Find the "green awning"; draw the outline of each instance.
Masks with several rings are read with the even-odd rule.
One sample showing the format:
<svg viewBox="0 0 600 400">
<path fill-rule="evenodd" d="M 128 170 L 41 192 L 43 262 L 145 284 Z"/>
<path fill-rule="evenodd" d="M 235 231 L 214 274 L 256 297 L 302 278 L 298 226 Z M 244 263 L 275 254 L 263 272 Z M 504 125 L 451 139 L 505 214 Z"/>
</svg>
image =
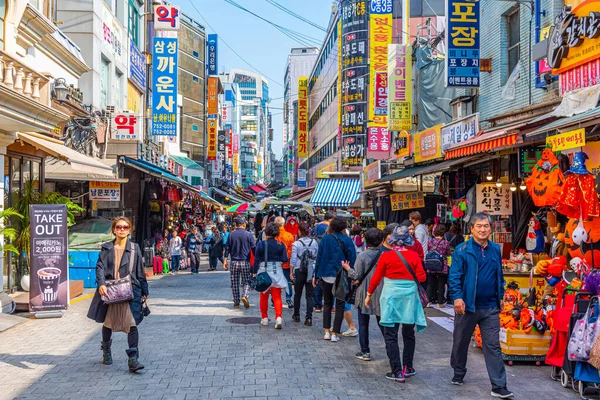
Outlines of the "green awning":
<svg viewBox="0 0 600 400">
<path fill-rule="evenodd" d="M 204 169 L 204 168 L 191 159 L 185 156 L 175 155 L 169 155 L 169 158 L 181 165 L 185 168 L 194 169 Z"/>
<path fill-rule="evenodd" d="M 292 191 L 291 189 L 281 189 L 276 192 L 276 196 L 279 197 L 287 197 L 291 195 Z"/>
<path fill-rule="evenodd" d="M 432 165 L 426 165 L 422 166 L 417 166 L 409 168 L 404 169 L 383 177 L 376 181 L 381 183 L 394 181 L 400 179 L 411 177 L 421 174 L 424 171 L 428 169 Z"/>
</svg>

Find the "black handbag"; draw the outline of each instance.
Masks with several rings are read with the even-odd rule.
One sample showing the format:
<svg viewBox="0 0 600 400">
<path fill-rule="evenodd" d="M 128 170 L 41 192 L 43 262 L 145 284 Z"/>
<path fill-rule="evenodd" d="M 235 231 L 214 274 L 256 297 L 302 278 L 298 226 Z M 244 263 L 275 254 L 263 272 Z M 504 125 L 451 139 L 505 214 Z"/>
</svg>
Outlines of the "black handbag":
<svg viewBox="0 0 600 400">
<path fill-rule="evenodd" d="M 357 284 L 353 284 L 350 291 L 346 297 L 346 303 L 353 304 L 354 306 L 355 302 L 356 294 L 357 290 L 375 266 L 377 263 L 383 251 L 379 250 L 377 256 L 374 258 L 365 274 L 359 279 Z"/>
</svg>

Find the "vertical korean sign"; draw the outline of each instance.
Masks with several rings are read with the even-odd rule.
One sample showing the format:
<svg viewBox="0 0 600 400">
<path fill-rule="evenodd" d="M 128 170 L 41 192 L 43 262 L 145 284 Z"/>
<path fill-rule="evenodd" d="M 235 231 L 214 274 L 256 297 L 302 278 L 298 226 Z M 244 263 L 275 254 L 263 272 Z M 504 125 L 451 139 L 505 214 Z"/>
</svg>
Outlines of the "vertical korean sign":
<svg viewBox="0 0 600 400">
<path fill-rule="evenodd" d="M 152 134 L 160 136 L 176 136 L 177 130 L 177 102 L 178 48 L 178 38 L 169 38 L 155 37 L 153 43 L 153 58 L 152 71 L 153 89 L 152 100 Z"/>
<path fill-rule="evenodd" d="M 342 166 L 361 166 L 364 158 L 367 141 L 366 132 L 367 108 L 367 86 L 369 69 L 368 60 L 368 46 L 369 32 L 368 28 L 369 16 L 368 8 L 369 2 L 362 0 L 343 0 L 341 8 L 341 70 L 339 75 L 341 80 L 341 134 Z"/>
<path fill-rule="evenodd" d="M 209 118 L 207 121 L 208 127 L 208 161 L 215 161 L 217 153 L 217 120 L 213 118 Z"/>
<path fill-rule="evenodd" d="M 65 205 L 52 205 L 34 204 L 29 206 L 30 218 L 30 270 L 31 274 L 30 283 L 30 301 L 29 307 L 31 312 L 66 310 L 69 303 L 67 220 L 67 211 Z"/>
<path fill-rule="evenodd" d="M 217 117 L 218 111 L 218 77 L 209 77 L 207 87 L 207 115 Z"/>
<path fill-rule="evenodd" d="M 445 82 L 447 87 L 479 87 L 480 81 L 480 68 L 479 64 L 480 54 L 480 1 L 456 0 L 446 0 L 446 19 L 447 17 L 446 41 L 448 56 L 446 57 L 445 76 Z"/>
<path fill-rule="evenodd" d="M 387 119 L 388 111 L 388 77 L 387 73 L 388 59 L 388 46 L 392 40 L 392 18 L 393 4 L 392 0 L 370 0 L 369 46 L 369 54 L 370 64 L 369 68 L 370 84 L 368 139 L 367 157 L 377 159 L 389 159 L 390 141 Z"/>
<path fill-rule="evenodd" d="M 232 161 L 233 173 L 238 175 L 239 171 L 239 150 L 240 146 L 239 135 L 235 134 L 233 134 L 233 156 Z"/>
<path fill-rule="evenodd" d="M 308 106 L 308 79 L 305 77 L 298 77 L 298 137 L 297 141 L 298 151 L 298 159 L 308 157 Z"/>
<path fill-rule="evenodd" d="M 402 130 L 409 132 L 412 128 L 412 46 L 403 44 L 389 44 L 388 49 L 388 128 L 395 138 L 396 134 Z"/>
<path fill-rule="evenodd" d="M 208 34 L 207 45 L 208 58 L 207 63 L 207 71 L 208 75 L 218 75 L 218 38 L 217 34 Z"/>
</svg>

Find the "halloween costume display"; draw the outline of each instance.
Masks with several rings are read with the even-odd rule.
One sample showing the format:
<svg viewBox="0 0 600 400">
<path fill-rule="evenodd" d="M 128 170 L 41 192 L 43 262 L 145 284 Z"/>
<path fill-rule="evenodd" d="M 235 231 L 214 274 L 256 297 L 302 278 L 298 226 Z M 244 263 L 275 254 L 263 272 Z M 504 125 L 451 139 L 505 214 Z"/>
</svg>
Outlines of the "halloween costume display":
<svg viewBox="0 0 600 400">
<path fill-rule="evenodd" d="M 583 220 L 587 220 L 591 218 L 600 216 L 600 206 L 595 186 L 595 177 L 586 169 L 585 162 L 589 157 L 583 152 L 579 152 L 574 155 L 573 162 L 568 172 L 562 192 L 556 205 L 557 211 L 570 218 L 583 218 Z"/>
<path fill-rule="evenodd" d="M 530 176 L 526 181 L 528 191 L 535 205 L 539 207 L 551 207 L 555 206 L 560 196 L 565 178 L 559 166 L 558 159 L 548 146 L 543 152 L 541 157 L 536 164 L 533 169 Z"/>
</svg>

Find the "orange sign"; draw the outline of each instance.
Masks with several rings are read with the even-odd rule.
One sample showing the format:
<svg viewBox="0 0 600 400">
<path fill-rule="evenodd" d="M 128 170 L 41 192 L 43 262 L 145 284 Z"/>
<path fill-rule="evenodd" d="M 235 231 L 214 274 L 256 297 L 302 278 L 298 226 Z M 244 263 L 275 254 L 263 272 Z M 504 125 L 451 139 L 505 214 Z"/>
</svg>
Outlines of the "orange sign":
<svg viewBox="0 0 600 400">
<path fill-rule="evenodd" d="M 441 148 L 441 131 L 442 123 L 433 127 L 415 134 L 414 137 L 414 159 L 415 163 L 431 160 L 442 157 Z"/>
<path fill-rule="evenodd" d="M 217 119 L 208 119 L 208 161 L 212 161 L 216 160 L 217 148 Z"/>
<path fill-rule="evenodd" d="M 208 77 L 207 96 L 208 107 L 207 110 L 207 114 L 211 115 L 216 115 L 218 112 L 218 77 Z"/>
<path fill-rule="evenodd" d="M 298 137 L 297 142 L 298 158 L 304 158 L 308 157 L 308 85 L 308 79 L 305 77 L 298 77 Z"/>
<path fill-rule="evenodd" d="M 406 193 L 396 193 L 390 194 L 390 199 L 391 207 L 392 211 L 397 211 L 410 209 L 421 208 L 425 208 L 424 197 L 423 192 L 410 192 Z"/>
</svg>

